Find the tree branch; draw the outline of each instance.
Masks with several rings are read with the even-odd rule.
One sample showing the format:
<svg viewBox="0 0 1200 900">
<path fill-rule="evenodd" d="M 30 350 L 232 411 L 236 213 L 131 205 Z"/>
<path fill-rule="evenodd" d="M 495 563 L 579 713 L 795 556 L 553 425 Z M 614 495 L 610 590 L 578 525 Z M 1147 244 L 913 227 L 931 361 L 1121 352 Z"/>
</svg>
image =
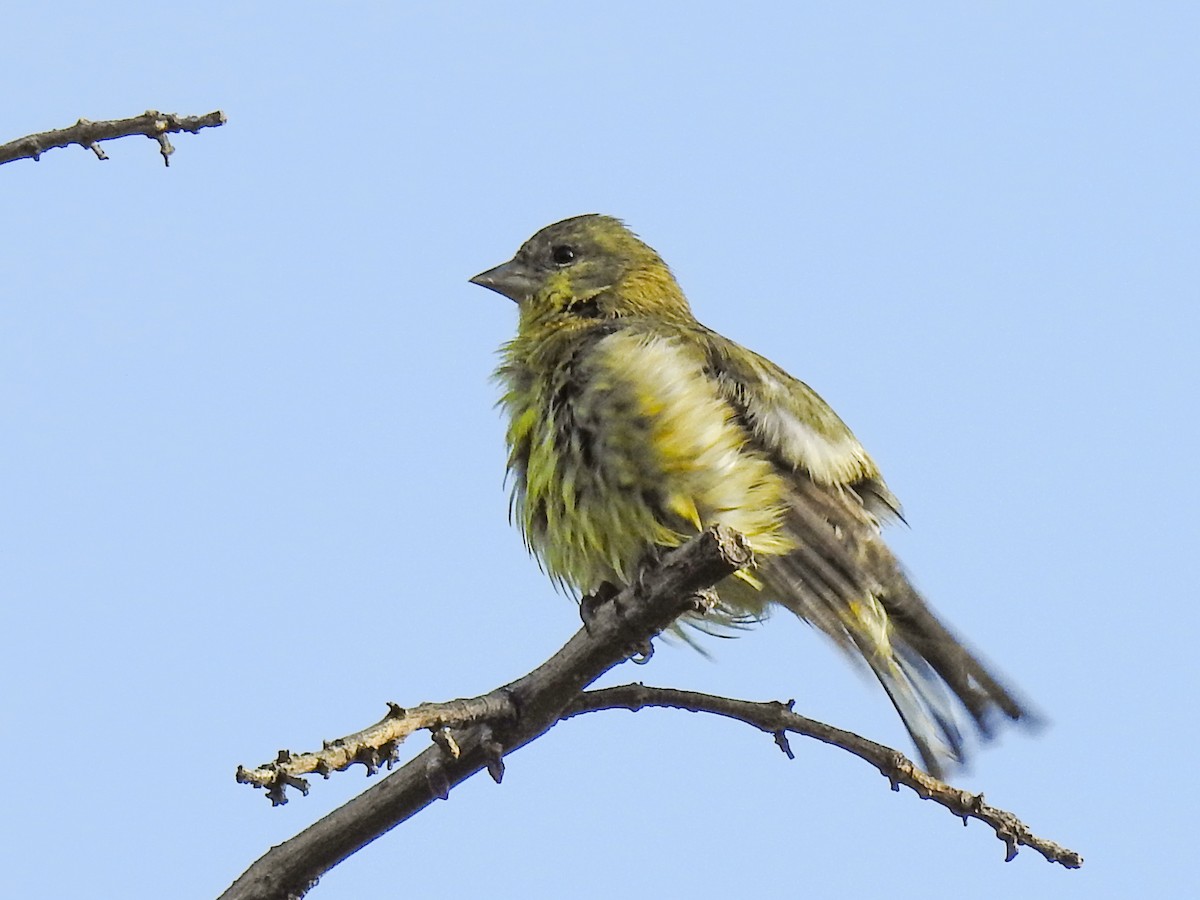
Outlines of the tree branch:
<svg viewBox="0 0 1200 900">
<path fill-rule="evenodd" d="M 639 710 L 648 707 L 664 707 L 720 715 L 749 724 L 773 736 L 777 745 L 790 759 L 794 758 L 786 736 L 790 732 L 837 746 L 875 766 L 889 780 L 894 791 L 899 791 L 901 785 L 911 788 L 922 798 L 932 800 L 967 822 L 972 817 L 990 826 L 1007 848 L 1006 862 L 1016 857 L 1019 846 L 1026 846 L 1042 854 L 1045 859 L 1068 868 L 1079 868 L 1084 862 L 1080 854 L 1037 836 L 1014 814 L 985 803 L 982 795 L 955 788 L 925 773 L 900 752 L 852 733 L 800 715 L 793 711 L 793 702 L 754 702 L 674 689 L 630 684 L 617 687 L 584 692 L 574 699 L 563 714 L 562 719 L 585 713 L 611 709 Z"/>
<path fill-rule="evenodd" d="M 575 634 L 563 648 L 531 673 L 468 704 L 477 710 L 492 705 L 516 715 L 496 721 L 480 721 L 434 732 L 441 739 L 382 781 L 259 859 L 222 895 L 223 900 L 237 900 L 300 897 L 331 867 L 437 799 L 447 797 L 451 788 L 485 767 L 498 782 L 503 774 L 503 757 L 551 729 L 578 693 L 610 669 L 629 658 L 630 647 L 639 647 L 685 612 L 707 602 L 696 596 L 753 559 L 743 537 L 718 525 L 669 553 L 633 585 L 596 609 L 585 628 Z M 287 765 L 299 757 L 281 754 L 280 760 L 261 768 L 279 767 L 277 778 L 262 785 L 245 770 L 239 768 L 239 779 L 282 792 L 295 776 Z"/>
<path fill-rule="evenodd" d="M 94 122 L 81 118 L 74 125 L 61 129 L 26 136 L 0 146 L 0 165 L 19 159 L 39 160 L 41 154 L 48 150 L 76 144 L 92 150 L 100 161 L 108 158 L 98 142 L 136 135 L 143 135 L 158 142 L 165 166 L 170 164 L 170 155 L 175 151 L 166 135 L 181 132 L 195 133 L 204 128 L 221 126 L 227 121 L 224 113 L 218 110 L 205 115 L 184 117 L 150 110 L 141 115 L 125 119 Z"/>
<path fill-rule="evenodd" d="M 454 700 L 442 703 L 423 703 L 410 710 L 390 702 L 388 714 L 377 723 L 345 737 L 325 742 L 321 750 L 295 754 L 282 749 L 274 761 L 250 770 L 238 766 L 236 781 L 266 790 L 273 806 L 287 803 L 286 788 L 291 787 L 307 795 L 309 786 L 303 775 L 315 773 L 327 778 L 334 771 L 343 771 L 355 764 L 363 764 L 371 776 L 384 764 L 390 769 L 396 760 L 400 743 L 417 731 L 426 729 L 448 741 L 447 729 L 477 722 L 495 723 L 515 719 L 517 711 L 511 697 L 503 688 L 480 697 Z"/>
<path fill-rule="evenodd" d="M 964 819 L 976 818 L 989 825 L 1008 848 L 1007 861 L 1015 858 L 1019 845 L 1035 849 L 1048 860 L 1073 869 L 1083 864 L 1081 855 L 1037 836 L 1014 815 L 984 803 L 983 796 L 956 789 L 924 773 L 899 752 L 846 731 L 796 714 L 789 703 L 757 703 L 638 684 L 580 693 L 605 672 L 646 648 L 649 640 L 687 611 L 705 607 L 707 589 L 752 560 L 742 536 L 718 526 L 669 553 L 634 584 L 594 610 L 586 625 L 561 650 L 528 675 L 479 697 L 402 709 L 394 704 L 381 722 L 306 754 L 280 753 L 276 760 L 249 771 L 239 766 L 237 780 L 266 790 L 273 803 L 285 803 L 287 787 L 309 790 L 301 775 L 316 772 L 328 778 L 331 772 L 362 762 L 370 773 L 395 761 L 398 743 L 416 730 L 431 729 L 435 743 L 367 791 L 261 857 L 222 896 L 222 900 L 301 898 L 324 872 L 439 798 L 446 800 L 452 787 L 484 768 L 500 783 L 506 755 L 541 736 L 562 719 L 604 709 L 664 706 L 720 715 L 742 721 L 772 735 L 782 751 L 792 757 L 786 734 L 796 733 L 840 747 L 876 766 L 897 791 L 902 784 Z"/>
</svg>

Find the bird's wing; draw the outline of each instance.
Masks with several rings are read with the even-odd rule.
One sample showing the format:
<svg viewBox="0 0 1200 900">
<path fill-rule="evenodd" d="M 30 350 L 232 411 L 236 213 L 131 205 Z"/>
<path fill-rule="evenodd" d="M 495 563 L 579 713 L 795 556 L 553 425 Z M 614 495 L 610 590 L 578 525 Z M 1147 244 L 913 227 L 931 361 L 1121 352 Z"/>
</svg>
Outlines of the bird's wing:
<svg viewBox="0 0 1200 900">
<path fill-rule="evenodd" d="M 952 697 L 958 698 L 983 734 L 988 735 L 994 709 L 1014 719 L 1028 716 L 1027 710 L 941 622 L 918 593 L 878 533 L 878 518 L 899 514 L 898 502 L 884 484 L 875 464 L 842 421 L 816 393 L 772 363 L 708 331 L 709 371 L 762 450 L 792 471 L 790 503 L 785 528 L 795 543 L 790 553 L 764 560 L 761 573 L 774 599 L 833 638 L 850 656 L 866 662 L 888 692 L 931 772 L 938 773 L 941 761 L 961 759 L 965 745 Z"/>
<path fill-rule="evenodd" d="M 805 472 L 816 484 L 850 488 L 877 519 L 900 517 L 900 504 L 885 484 L 875 463 L 842 420 L 815 391 L 768 360 L 705 328 L 704 337 L 708 352 L 708 368 L 725 399 L 735 408 L 762 449 L 789 470 Z"/>
</svg>

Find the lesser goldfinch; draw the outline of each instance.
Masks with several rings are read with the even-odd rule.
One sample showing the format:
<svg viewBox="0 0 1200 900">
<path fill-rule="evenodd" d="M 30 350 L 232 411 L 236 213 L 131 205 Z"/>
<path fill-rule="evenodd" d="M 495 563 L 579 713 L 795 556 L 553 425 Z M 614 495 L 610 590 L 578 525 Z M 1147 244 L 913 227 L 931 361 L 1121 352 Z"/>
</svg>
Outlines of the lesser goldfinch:
<svg viewBox="0 0 1200 900">
<path fill-rule="evenodd" d="M 745 535 L 758 563 L 718 584 L 719 604 L 701 623 L 735 624 L 762 619 L 771 604 L 781 605 L 829 636 L 843 651 L 867 664 L 886 690 L 931 774 L 941 774 L 946 763 L 962 762 L 966 748 L 958 699 L 981 734 L 990 736 L 996 711 L 1014 720 L 1029 715 L 1026 709 L 939 620 L 913 586 L 880 535 L 880 525 L 899 516 L 899 505 L 870 456 L 839 417 L 814 391 L 775 364 L 698 323 L 672 273 L 658 254 L 613 217 L 587 214 L 549 225 L 525 242 L 511 260 L 470 279 L 518 303 L 518 334 L 504 346 L 497 374 L 506 413 L 513 511 L 529 548 L 555 581 L 580 594 L 629 584 L 654 549 L 677 546 L 710 524 L 721 523 Z"/>
</svg>

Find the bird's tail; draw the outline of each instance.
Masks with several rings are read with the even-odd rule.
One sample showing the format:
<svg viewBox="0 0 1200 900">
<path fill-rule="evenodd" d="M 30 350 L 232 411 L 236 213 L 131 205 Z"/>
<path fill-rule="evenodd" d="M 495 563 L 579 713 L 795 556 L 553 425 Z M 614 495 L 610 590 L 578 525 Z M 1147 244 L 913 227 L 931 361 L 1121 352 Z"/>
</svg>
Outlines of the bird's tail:
<svg viewBox="0 0 1200 900">
<path fill-rule="evenodd" d="M 940 777 L 948 764 L 963 764 L 966 754 L 962 710 L 966 711 L 977 732 L 984 737 L 992 736 L 998 714 L 1013 720 L 1032 718 L 1029 711 L 931 611 L 880 537 L 872 520 L 862 515 L 861 506 L 814 484 L 800 492 L 787 521 L 797 547 L 786 555 L 764 560 L 761 571 L 772 598 L 832 637 L 850 656 L 866 663 L 884 687 L 911 736 L 929 773 Z"/>
</svg>

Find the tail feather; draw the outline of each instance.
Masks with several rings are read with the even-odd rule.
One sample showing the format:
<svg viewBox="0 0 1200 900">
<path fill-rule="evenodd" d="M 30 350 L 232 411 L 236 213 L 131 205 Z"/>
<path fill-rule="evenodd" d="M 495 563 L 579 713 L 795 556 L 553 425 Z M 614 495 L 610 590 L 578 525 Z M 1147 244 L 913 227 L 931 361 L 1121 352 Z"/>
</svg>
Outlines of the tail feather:
<svg viewBox="0 0 1200 900">
<path fill-rule="evenodd" d="M 879 536 L 876 521 L 853 494 L 800 478 L 786 524 L 796 547 L 786 555 L 763 560 L 762 575 L 771 598 L 831 637 L 846 653 L 866 663 L 890 697 L 930 773 L 941 776 L 945 765 L 965 762 L 967 742 L 962 729 L 961 705 L 982 737 L 991 737 L 997 712 L 1013 720 L 1028 718 L 1031 714 L 932 612 Z"/>
<path fill-rule="evenodd" d="M 950 695 L 923 660 L 898 653 L 895 660 L 882 660 L 878 656 L 870 658 L 871 668 L 888 695 L 918 750 L 923 766 L 932 774 L 942 778 L 945 764 L 962 765 L 966 758 L 966 742 Z"/>
</svg>

